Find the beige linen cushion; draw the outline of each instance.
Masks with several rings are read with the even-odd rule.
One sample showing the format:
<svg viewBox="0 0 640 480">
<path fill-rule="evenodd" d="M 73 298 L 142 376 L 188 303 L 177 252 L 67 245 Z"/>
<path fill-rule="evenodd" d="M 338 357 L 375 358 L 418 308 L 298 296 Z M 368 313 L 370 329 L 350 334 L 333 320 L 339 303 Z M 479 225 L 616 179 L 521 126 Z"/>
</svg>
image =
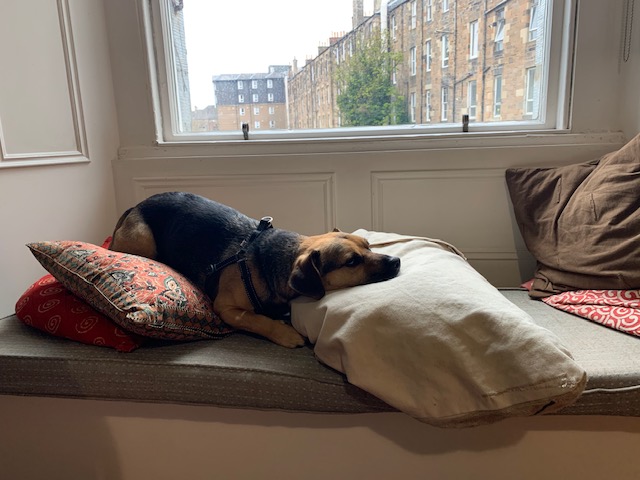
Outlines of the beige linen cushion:
<svg viewBox="0 0 640 480">
<path fill-rule="evenodd" d="M 323 363 L 346 374 L 349 381 L 417 419 L 434 425 L 460 427 L 493 422 L 509 416 L 520 416 L 554 412 L 573 402 L 584 389 L 587 375 L 553 333 L 535 324 L 530 316 L 505 299 L 503 295 L 470 266 L 457 250 L 444 242 L 362 230 L 353 233 L 369 238 L 374 251 L 401 257 L 402 265 L 399 276 L 389 281 L 332 292 L 319 301 L 301 298 L 292 304 L 292 321 L 295 328 L 313 342 L 316 356 Z"/>
</svg>

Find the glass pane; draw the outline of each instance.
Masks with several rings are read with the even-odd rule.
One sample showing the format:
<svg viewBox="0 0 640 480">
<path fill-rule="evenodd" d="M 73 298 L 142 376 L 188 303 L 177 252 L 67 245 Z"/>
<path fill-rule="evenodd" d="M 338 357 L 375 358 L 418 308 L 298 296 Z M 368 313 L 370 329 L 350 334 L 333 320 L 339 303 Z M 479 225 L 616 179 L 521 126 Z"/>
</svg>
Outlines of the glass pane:
<svg viewBox="0 0 640 480">
<path fill-rule="evenodd" d="M 246 0 L 242 3 L 207 0 L 157 0 L 168 3 L 173 59 L 174 133 L 211 132 L 239 132 L 243 123 L 262 131 L 359 127 L 416 124 L 430 127 L 460 123 L 463 114 L 469 114 L 472 122 L 543 121 L 541 100 L 546 86 L 546 49 L 549 0 L 486 0 L 461 0 L 445 2 L 424 0 L 327 0 L 320 2 L 302 2 L 298 0 Z M 465 89 L 474 84 L 472 100 Z M 427 92 L 442 92 L 427 100 Z M 536 71 L 533 87 L 529 72 Z"/>
</svg>

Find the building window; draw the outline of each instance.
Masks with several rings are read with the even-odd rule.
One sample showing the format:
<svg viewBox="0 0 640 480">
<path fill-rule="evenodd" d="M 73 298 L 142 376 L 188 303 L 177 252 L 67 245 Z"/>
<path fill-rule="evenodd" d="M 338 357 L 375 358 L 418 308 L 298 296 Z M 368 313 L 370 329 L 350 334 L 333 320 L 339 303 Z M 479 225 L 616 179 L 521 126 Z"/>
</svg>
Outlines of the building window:
<svg viewBox="0 0 640 480">
<path fill-rule="evenodd" d="M 410 50 L 410 72 L 411 76 L 415 76 L 416 74 L 416 68 L 417 61 L 416 56 L 417 58 L 416 51 L 416 47 L 412 47 Z"/>
<path fill-rule="evenodd" d="M 505 19 L 505 12 L 503 7 L 496 12 L 495 30 L 494 43 L 494 53 L 502 52 L 504 48 Z"/>
<path fill-rule="evenodd" d="M 426 20 L 429 22 L 433 20 L 433 16 L 432 9 L 433 11 L 433 6 L 432 4 L 433 0 L 426 0 Z"/>
<path fill-rule="evenodd" d="M 411 29 L 415 29 L 417 24 L 417 2 L 416 0 L 412 0 L 411 3 Z"/>
<path fill-rule="evenodd" d="M 397 16 L 393 15 L 391 17 L 391 31 L 392 39 L 395 40 L 396 40 L 397 36 L 397 26 L 396 17 Z"/>
<path fill-rule="evenodd" d="M 470 58 L 473 59 L 478 57 L 479 44 L 478 43 L 478 22 L 477 20 L 470 23 L 470 31 L 469 52 Z"/>
<path fill-rule="evenodd" d="M 257 94 L 252 94 L 252 99 L 253 103 L 258 103 L 259 101 L 259 95 Z"/>
<path fill-rule="evenodd" d="M 470 80 L 467 84 L 467 111 L 470 120 L 475 120 L 477 115 L 477 80 Z"/>
<path fill-rule="evenodd" d="M 425 43 L 425 61 L 426 71 L 429 72 L 431 71 L 432 63 L 432 51 L 431 40 L 427 40 Z"/>
<path fill-rule="evenodd" d="M 537 13 L 538 6 L 534 4 L 531 6 L 530 11 L 529 28 L 528 41 L 532 41 L 536 40 L 538 29 L 538 17 Z"/>
<path fill-rule="evenodd" d="M 259 115 L 260 113 L 260 108 L 258 107 L 254 107 L 254 115 Z"/>
<path fill-rule="evenodd" d="M 269 89 L 273 88 L 273 80 L 271 79 L 267 79 L 267 88 Z"/>
<path fill-rule="evenodd" d="M 254 128 L 256 129 L 260 129 L 260 121 L 255 121 L 254 124 Z"/>
<path fill-rule="evenodd" d="M 417 93 L 413 92 L 410 95 L 410 122 L 412 123 L 416 123 L 416 106 L 417 108 L 416 101 L 416 94 Z"/>
<path fill-rule="evenodd" d="M 268 102 L 273 102 L 274 100 L 274 94 L 272 93 L 268 93 Z"/>
<path fill-rule="evenodd" d="M 269 127 L 271 128 L 275 128 L 276 126 L 276 122 L 274 120 L 270 120 L 269 123 Z"/>
<path fill-rule="evenodd" d="M 442 10 L 443 12 L 447 12 L 449 9 L 449 0 L 442 0 Z"/>
<path fill-rule="evenodd" d="M 392 68 L 391 66 L 392 74 L 392 84 L 395 85 L 397 84 L 397 66 L 395 62 L 396 61 L 392 61 Z"/>
<path fill-rule="evenodd" d="M 425 91 L 425 122 L 431 122 L 431 113 L 432 107 L 431 90 L 429 89 Z"/>
<path fill-rule="evenodd" d="M 449 63 L 449 49 L 448 34 L 443 34 L 441 40 L 442 62 L 442 68 L 444 68 L 448 67 Z"/>
<path fill-rule="evenodd" d="M 244 88 L 244 82 L 242 80 L 238 80 L 237 83 L 237 87 L 240 91 L 241 90 Z"/>
<path fill-rule="evenodd" d="M 494 90 L 493 113 L 493 117 L 501 117 L 501 110 L 502 88 L 502 75 L 500 74 L 494 77 Z"/>
<path fill-rule="evenodd" d="M 268 112 L 269 110 L 269 115 L 274 115 L 275 113 L 275 107 L 271 106 L 270 105 Z"/>
<path fill-rule="evenodd" d="M 534 116 L 536 103 L 535 100 L 537 92 L 536 71 L 536 67 L 526 69 L 525 88 L 525 115 Z"/>
<path fill-rule="evenodd" d="M 251 84 L 251 88 L 253 89 L 257 89 L 258 87 L 258 81 L 256 80 L 252 80 Z"/>
<path fill-rule="evenodd" d="M 243 103 L 245 102 L 245 98 L 244 94 L 239 94 L 238 97 L 238 103 Z"/>
<path fill-rule="evenodd" d="M 241 116 L 245 116 L 245 109 L 244 107 L 240 107 L 239 110 L 239 115 Z"/>
<path fill-rule="evenodd" d="M 448 101 L 449 94 L 448 87 L 447 88 L 446 86 L 441 88 L 441 121 L 444 121 L 443 122 L 447 121 Z"/>
</svg>

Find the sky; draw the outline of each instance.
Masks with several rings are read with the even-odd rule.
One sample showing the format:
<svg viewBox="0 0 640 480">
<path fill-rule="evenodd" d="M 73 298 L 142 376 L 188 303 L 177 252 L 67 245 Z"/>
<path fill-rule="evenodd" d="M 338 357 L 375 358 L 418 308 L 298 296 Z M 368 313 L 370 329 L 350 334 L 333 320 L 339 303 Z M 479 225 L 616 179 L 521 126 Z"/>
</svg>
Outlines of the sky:
<svg viewBox="0 0 640 480">
<path fill-rule="evenodd" d="M 347 32 L 351 30 L 353 4 L 351 0 L 244 0 L 240 2 L 232 0 L 184 0 L 184 14 L 192 107 L 203 108 L 213 103 L 213 89 L 211 77 L 218 74 L 249 73 L 266 73 L 269 65 L 292 65 L 293 57 L 297 58 L 299 67 L 304 65 L 305 59 L 316 57 L 319 44 L 326 44 L 334 32 Z M 365 13 L 371 10 L 372 0 L 364 0 Z"/>
</svg>

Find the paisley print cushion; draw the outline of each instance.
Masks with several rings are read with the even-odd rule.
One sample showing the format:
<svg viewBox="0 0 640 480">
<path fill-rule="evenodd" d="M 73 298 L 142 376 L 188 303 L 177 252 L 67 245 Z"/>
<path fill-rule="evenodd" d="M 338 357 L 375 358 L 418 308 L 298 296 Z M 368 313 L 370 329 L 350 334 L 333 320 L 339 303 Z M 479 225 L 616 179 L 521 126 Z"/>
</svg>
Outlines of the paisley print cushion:
<svg viewBox="0 0 640 480">
<path fill-rule="evenodd" d="M 88 243 L 75 241 L 46 241 L 31 243 L 27 245 L 40 263 L 64 286 L 126 330 L 149 337 L 174 340 L 192 340 L 206 338 L 217 338 L 231 333 L 232 329 L 214 314 L 210 299 L 184 276 L 162 263 L 135 255 L 116 252 Z"/>
<path fill-rule="evenodd" d="M 144 338 L 125 331 L 104 315 L 93 308 L 66 288 L 49 273 L 41 278 L 27 289 L 17 302 L 15 307 L 16 315 L 23 323 L 52 335 L 65 338 L 87 344 L 114 348 L 121 352 L 130 352 L 137 348 L 144 342 Z"/>
</svg>

